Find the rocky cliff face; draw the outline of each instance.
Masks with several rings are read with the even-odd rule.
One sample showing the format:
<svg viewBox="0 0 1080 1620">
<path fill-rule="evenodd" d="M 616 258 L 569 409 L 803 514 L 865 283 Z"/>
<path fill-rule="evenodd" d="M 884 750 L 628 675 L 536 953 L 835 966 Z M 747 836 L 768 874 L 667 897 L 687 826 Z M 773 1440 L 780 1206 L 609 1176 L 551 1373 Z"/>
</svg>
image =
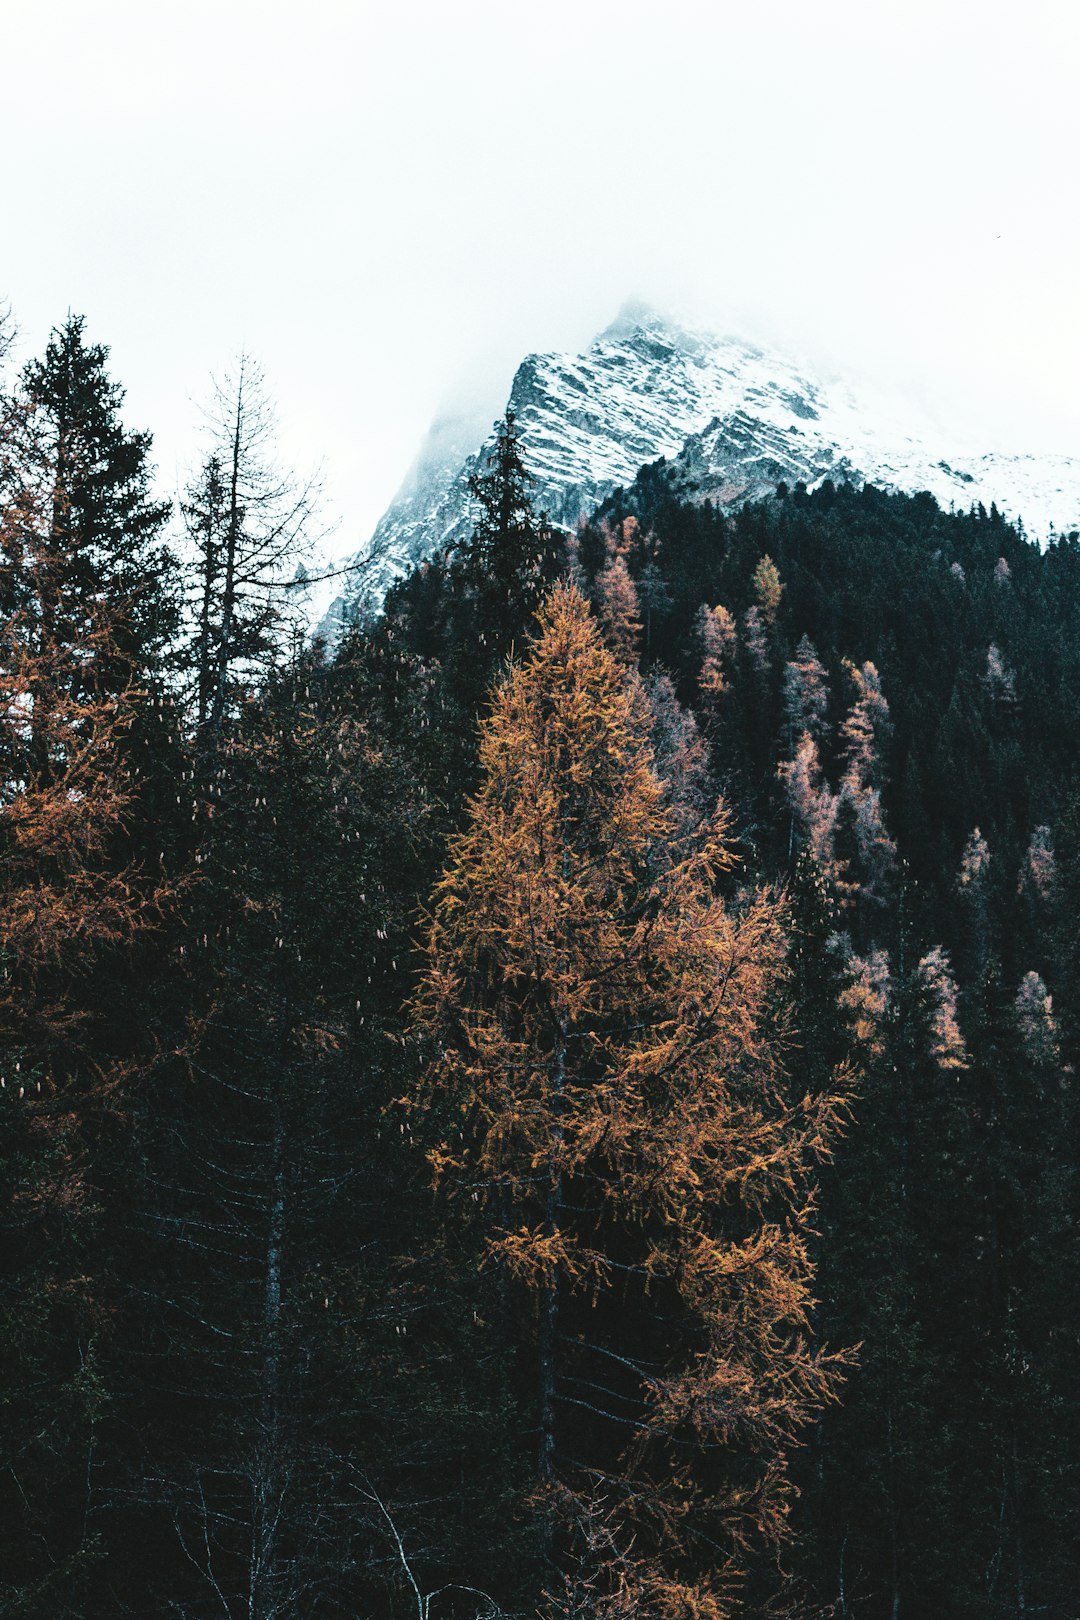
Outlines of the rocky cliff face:
<svg viewBox="0 0 1080 1620">
<path fill-rule="evenodd" d="M 944 507 L 993 503 L 1039 538 L 1080 527 L 1080 458 L 958 453 L 928 443 L 926 435 L 860 401 L 842 384 L 823 381 L 784 356 L 740 341 L 676 325 L 641 306 L 631 305 L 581 354 L 535 354 L 522 360 L 507 401 L 516 413 L 527 462 L 536 479 L 536 503 L 555 524 L 569 528 L 617 488 L 630 484 L 641 466 L 663 456 L 676 463 L 680 483 L 689 496 L 728 506 L 763 497 L 782 480 L 852 479 L 908 492 L 928 489 Z M 363 552 L 378 558 L 365 589 L 378 592 L 420 559 L 461 539 L 472 521 L 467 479 L 483 460 L 486 445 L 468 441 L 468 425 L 448 422 L 434 426 L 417 461 Z"/>
</svg>

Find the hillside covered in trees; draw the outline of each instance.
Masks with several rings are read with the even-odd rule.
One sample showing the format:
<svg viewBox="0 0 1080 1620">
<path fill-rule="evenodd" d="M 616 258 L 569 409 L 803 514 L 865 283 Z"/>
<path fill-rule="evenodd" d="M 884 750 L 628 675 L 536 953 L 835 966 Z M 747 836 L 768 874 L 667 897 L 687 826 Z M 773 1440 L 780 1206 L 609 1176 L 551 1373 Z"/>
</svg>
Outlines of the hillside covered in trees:
<svg viewBox="0 0 1080 1620">
<path fill-rule="evenodd" d="M 266 405 L 250 366 L 223 389 L 207 455 L 174 513 L 153 495 L 150 435 L 129 429 L 107 356 L 72 318 L 5 389 L 0 417 L 0 1614 L 31 1617 L 715 1620 L 835 1615 L 853 1620 L 1074 1620 L 1080 1595 L 1080 937 L 1080 536 L 1034 547 L 994 509 L 947 514 L 931 499 L 824 482 L 723 513 L 657 462 L 567 537 L 536 512 L 511 415 L 472 484 L 473 531 L 362 609 L 334 647 L 313 638 L 293 604 L 315 501 L 268 457 Z"/>
</svg>

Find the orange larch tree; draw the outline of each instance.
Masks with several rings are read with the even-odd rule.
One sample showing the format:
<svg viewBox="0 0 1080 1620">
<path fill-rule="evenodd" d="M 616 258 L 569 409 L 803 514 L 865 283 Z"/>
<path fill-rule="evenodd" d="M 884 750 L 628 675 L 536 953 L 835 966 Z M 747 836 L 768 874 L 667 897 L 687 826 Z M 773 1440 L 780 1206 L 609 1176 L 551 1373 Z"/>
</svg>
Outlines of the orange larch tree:
<svg viewBox="0 0 1080 1620">
<path fill-rule="evenodd" d="M 633 664 L 637 662 L 642 625 L 638 592 L 627 562 L 627 556 L 636 533 L 634 519 L 626 519 L 618 534 L 610 530 L 605 534 L 606 564 L 597 576 L 596 588 L 599 617 L 606 641 L 621 662 Z"/>
<path fill-rule="evenodd" d="M 728 901 L 720 892 L 734 865 L 723 809 L 692 827 L 656 768 L 646 690 L 609 650 L 577 589 L 563 584 L 545 602 L 532 655 L 498 689 L 481 734 L 482 782 L 435 897 L 416 1021 L 435 1051 L 411 1107 L 422 1116 L 436 1179 L 478 1223 L 485 1258 L 518 1308 L 533 1370 L 529 1398 L 539 1446 L 534 1501 L 549 1571 L 546 1601 L 551 1615 L 713 1620 L 746 1611 L 745 1580 L 757 1546 L 783 1542 L 792 1492 L 786 1458 L 808 1418 L 835 1395 L 841 1368 L 813 1342 L 811 1234 L 816 1161 L 828 1155 L 845 1110 L 844 1081 L 814 1097 L 796 1097 L 783 1063 L 784 909 L 773 893 L 749 890 Z"/>
</svg>

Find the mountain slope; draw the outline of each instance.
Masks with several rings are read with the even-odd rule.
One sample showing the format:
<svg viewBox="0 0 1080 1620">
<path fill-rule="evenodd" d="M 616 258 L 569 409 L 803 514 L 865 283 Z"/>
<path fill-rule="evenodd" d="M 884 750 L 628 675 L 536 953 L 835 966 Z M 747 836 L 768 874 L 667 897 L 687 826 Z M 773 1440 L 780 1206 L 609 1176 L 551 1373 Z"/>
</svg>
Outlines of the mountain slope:
<svg viewBox="0 0 1080 1620">
<path fill-rule="evenodd" d="M 536 503 L 556 524 L 569 528 L 618 487 L 630 483 L 642 465 L 662 457 L 677 460 L 685 487 L 724 506 L 769 494 L 780 480 L 814 483 L 825 476 L 872 482 L 901 491 L 929 490 L 944 507 L 994 503 L 1040 538 L 1080 526 L 1080 458 L 948 452 L 906 423 L 857 398 L 845 385 L 824 381 L 783 355 L 737 340 L 679 326 L 638 305 L 628 305 L 582 354 L 531 354 L 519 365 L 510 393 L 528 464 L 536 479 Z M 463 454 L 463 432 L 438 424 L 362 555 L 378 557 L 370 588 L 380 589 L 423 557 L 462 538 L 472 522 L 467 480 L 484 458 L 485 445 Z"/>
</svg>

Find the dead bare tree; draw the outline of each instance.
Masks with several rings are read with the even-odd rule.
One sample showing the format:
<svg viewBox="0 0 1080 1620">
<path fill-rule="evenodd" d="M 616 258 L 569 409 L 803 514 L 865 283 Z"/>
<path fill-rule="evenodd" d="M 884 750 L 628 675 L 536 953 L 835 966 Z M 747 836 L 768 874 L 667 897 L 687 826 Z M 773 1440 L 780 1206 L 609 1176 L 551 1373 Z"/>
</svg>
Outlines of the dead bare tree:
<svg viewBox="0 0 1080 1620">
<path fill-rule="evenodd" d="M 284 643 L 303 634 L 302 593 L 309 579 L 304 566 L 325 534 L 319 515 L 320 487 L 317 475 L 299 478 L 279 469 L 275 451 L 275 419 L 262 371 L 249 356 L 241 354 L 234 372 L 216 384 L 209 416 L 211 446 L 181 505 L 193 557 L 191 592 L 194 623 L 191 649 L 200 750 L 204 757 L 213 760 L 219 750 L 226 718 L 240 695 Z"/>
</svg>

